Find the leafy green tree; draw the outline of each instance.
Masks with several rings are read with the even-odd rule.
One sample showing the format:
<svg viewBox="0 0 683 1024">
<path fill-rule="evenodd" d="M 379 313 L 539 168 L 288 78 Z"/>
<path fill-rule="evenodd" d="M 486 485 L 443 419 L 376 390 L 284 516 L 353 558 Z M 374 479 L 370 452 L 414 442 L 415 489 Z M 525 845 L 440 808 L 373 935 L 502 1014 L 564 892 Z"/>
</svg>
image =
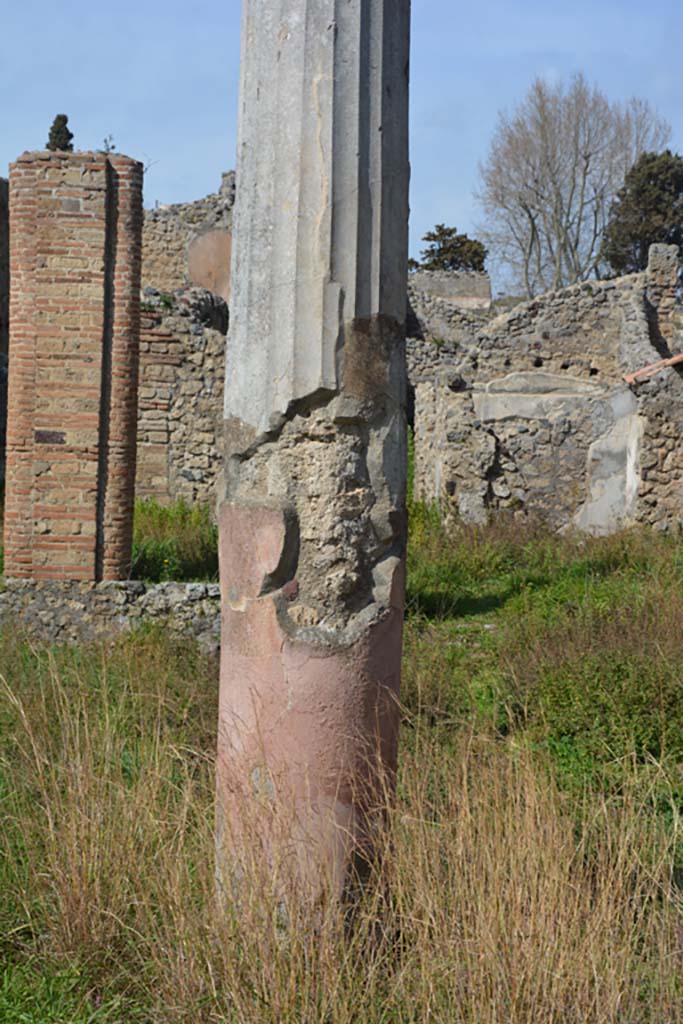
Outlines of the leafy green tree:
<svg viewBox="0 0 683 1024">
<path fill-rule="evenodd" d="M 47 141 L 46 148 L 52 151 L 73 151 L 73 134 L 68 127 L 68 117 L 64 114 L 57 114 L 50 129 L 48 143 Z"/>
<path fill-rule="evenodd" d="M 487 249 L 480 241 L 468 238 L 467 234 L 459 234 L 456 228 L 437 223 L 433 231 L 427 232 L 422 240 L 428 244 L 421 254 L 421 261 L 410 260 L 410 269 L 444 270 L 451 271 L 484 271 Z"/>
<path fill-rule="evenodd" d="M 683 258 L 683 157 L 668 150 L 660 153 L 643 153 L 627 174 L 624 183 L 611 207 L 602 247 L 602 258 L 616 274 L 633 273 L 647 268 L 649 246 L 654 243 L 676 244 Z"/>
</svg>

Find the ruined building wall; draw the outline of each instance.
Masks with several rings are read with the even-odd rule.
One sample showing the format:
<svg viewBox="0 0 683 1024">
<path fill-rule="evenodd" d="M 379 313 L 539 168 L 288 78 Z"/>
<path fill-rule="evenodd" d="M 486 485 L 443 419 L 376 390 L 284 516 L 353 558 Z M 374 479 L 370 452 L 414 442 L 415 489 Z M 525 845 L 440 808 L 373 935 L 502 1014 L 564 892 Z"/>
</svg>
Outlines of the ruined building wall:
<svg viewBox="0 0 683 1024">
<path fill-rule="evenodd" d="M 8 183 L 6 179 L 0 178 L 0 488 L 4 482 L 5 474 L 5 440 L 7 400 L 7 362 L 9 338 L 9 224 Z"/>
<path fill-rule="evenodd" d="M 683 521 L 683 404 L 683 368 L 679 365 L 666 370 L 634 388 L 644 420 L 644 426 L 640 457 L 640 483 L 638 495 L 638 520 L 661 526 L 681 525 Z M 677 283 L 680 270 L 675 247 L 659 245 L 651 247 L 649 270 L 646 282 L 645 312 L 655 359 L 683 353 L 683 310 L 677 299 Z M 641 365 L 647 365 L 648 357 Z"/>
<path fill-rule="evenodd" d="M 42 151 L 24 154 L 10 167 L 10 208 L 12 228 L 10 241 L 11 305 L 5 517 L 5 574 L 10 577 L 92 580 L 126 578 L 130 563 L 136 424 L 142 198 L 142 166 L 123 156 Z"/>
<path fill-rule="evenodd" d="M 218 495 L 217 482 L 222 470 L 222 428 L 225 346 L 228 318 L 227 306 L 220 298 L 202 289 L 190 289 L 180 295 L 169 310 L 159 299 L 148 296 L 143 309 L 141 326 L 136 497 L 154 498 L 164 504 L 177 499 L 200 502 L 215 506 Z"/>
<path fill-rule="evenodd" d="M 657 281 L 659 260 L 647 275 L 636 275 L 611 282 L 593 282 L 525 303 L 497 319 L 455 308 L 415 287 L 414 274 L 408 278 L 412 330 L 407 349 L 409 379 L 416 392 L 417 489 L 428 501 L 436 497 L 466 517 L 482 518 L 489 509 L 531 507 L 560 524 L 570 518 L 588 482 L 586 452 L 600 433 L 600 424 L 612 422 L 613 413 L 603 395 L 623 386 L 621 375 L 653 359 L 648 324 L 647 297 L 650 293 L 664 323 L 667 302 L 671 311 L 671 267 L 663 270 L 665 285 Z M 137 493 L 165 502 L 179 497 L 215 504 L 221 469 L 221 443 L 215 427 L 221 415 L 222 352 L 226 341 L 183 299 L 170 311 L 158 297 L 148 296 L 143 320 Z M 477 422 L 472 388 L 516 372 L 534 374 L 529 400 L 541 385 L 559 410 L 560 393 L 552 389 L 554 374 L 566 379 L 565 409 L 572 413 L 560 429 L 522 421 L 513 441 L 507 421 L 495 433 L 472 425 Z M 643 451 L 673 425 L 670 411 L 657 412 L 651 400 L 640 445 Z M 646 504 L 647 475 L 654 470 L 642 467 L 640 501 Z M 512 444 L 514 460 L 505 458 L 495 439 Z M 667 515 L 661 503 L 651 516 Z M 562 430 L 568 430 L 568 438 L 555 445 Z M 516 476 L 518 461 L 530 467 Z M 652 485 L 656 497 L 662 488 Z"/>
<path fill-rule="evenodd" d="M 496 508 L 538 514 L 557 528 L 571 525 L 602 533 L 639 520 L 667 527 L 683 519 L 683 464 L 677 440 L 683 426 L 683 382 L 675 367 L 632 389 L 623 382 L 623 375 L 676 351 L 676 249 L 655 245 L 647 272 L 611 281 L 585 283 L 520 304 L 509 313 L 490 322 L 468 344 L 455 345 L 431 362 L 423 356 L 424 344 L 415 343 L 415 401 L 416 494 L 425 500 L 439 500 L 446 514 L 481 522 Z"/>
<path fill-rule="evenodd" d="M 224 173 L 219 191 L 194 202 L 164 206 L 144 212 L 142 282 L 143 288 L 171 295 L 178 290 L 193 285 L 210 290 L 227 301 L 229 297 L 229 277 L 231 246 L 232 216 L 235 194 L 234 172 Z"/>
<path fill-rule="evenodd" d="M 416 270 L 409 274 L 409 285 L 416 290 L 429 295 L 461 310 L 486 311 L 491 307 L 491 283 L 488 273 L 471 271 L 450 271 Z"/>
<path fill-rule="evenodd" d="M 408 296 L 407 327 L 410 336 L 432 341 L 441 347 L 444 343 L 455 344 L 468 344 L 482 328 L 488 318 L 485 310 L 464 309 L 421 287 L 416 274 L 409 274 L 408 279 Z"/>
</svg>

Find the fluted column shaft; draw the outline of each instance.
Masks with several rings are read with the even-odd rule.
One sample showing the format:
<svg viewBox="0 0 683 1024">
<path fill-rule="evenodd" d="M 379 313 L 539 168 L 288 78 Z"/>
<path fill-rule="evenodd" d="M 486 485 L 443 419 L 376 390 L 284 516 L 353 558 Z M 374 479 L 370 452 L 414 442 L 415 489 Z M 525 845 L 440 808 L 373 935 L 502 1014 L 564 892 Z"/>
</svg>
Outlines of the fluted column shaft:
<svg viewBox="0 0 683 1024">
<path fill-rule="evenodd" d="M 226 496 L 220 512 L 223 607 L 218 800 L 223 854 L 237 841 L 252 795 L 267 793 L 266 829 L 290 815 L 293 859 L 299 873 L 318 880 L 327 869 L 343 885 L 356 841 L 368 852 L 368 811 L 395 766 L 404 584 L 406 443 L 404 331 L 407 257 L 409 0 L 244 0 L 237 186 L 225 400 Z"/>
</svg>

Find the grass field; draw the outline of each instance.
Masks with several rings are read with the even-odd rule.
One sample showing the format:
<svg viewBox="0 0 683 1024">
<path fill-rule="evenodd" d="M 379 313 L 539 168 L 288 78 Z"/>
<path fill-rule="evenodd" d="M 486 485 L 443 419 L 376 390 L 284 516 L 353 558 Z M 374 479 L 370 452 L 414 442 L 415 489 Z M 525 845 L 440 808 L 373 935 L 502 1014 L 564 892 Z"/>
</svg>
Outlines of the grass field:
<svg viewBox="0 0 683 1024">
<path fill-rule="evenodd" d="M 431 510 L 416 507 L 412 515 L 400 774 L 382 875 L 370 885 L 350 937 L 336 908 L 283 932 L 280 895 L 254 865 L 241 911 L 216 915 L 212 846 L 212 798 L 217 686 L 217 664 L 156 632 L 126 638 L 113 649 L 39 649 L 8 631 L 0 642 L 0 1016 L 1 1024 L 201 1024 L 466 1022 L 470 1024 L 633 1024 L 683 1021 L 683 699 L 683 544 L 653 533 L 634 532 L 607 539 L 560 539 L 535 528 L 502 523 L 445 535 Z"/>
</svg>

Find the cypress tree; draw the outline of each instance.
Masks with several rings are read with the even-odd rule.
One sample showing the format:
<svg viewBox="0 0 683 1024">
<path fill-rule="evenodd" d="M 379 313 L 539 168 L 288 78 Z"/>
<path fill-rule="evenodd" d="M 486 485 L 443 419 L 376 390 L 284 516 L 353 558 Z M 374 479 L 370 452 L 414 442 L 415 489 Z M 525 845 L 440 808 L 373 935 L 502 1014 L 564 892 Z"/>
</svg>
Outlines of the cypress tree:
<svg viewBox="0 0 683 1024">
<path fill-rule="evenodd" d="M 47 141 L 46 148 L 52 151 L 73 151 L 73 134 L 68 127 L 68 117 L 64 114 L 57 114 L 50 129 L 48 143 Z"/>
<path fill-rule="evenodd" d="M 411 269 L 418 269 L 456 271 L 471 271 L 484 272 L 487 249 L 480 241 L 468 238 L 467 234 L 459 234 L 456 228 L 437 223 L 434 230 L 425 234 L 423 241 L 430 244 L 421 252 L 421 259 L 419 263 L 411 262 Z"/>
</svg>

